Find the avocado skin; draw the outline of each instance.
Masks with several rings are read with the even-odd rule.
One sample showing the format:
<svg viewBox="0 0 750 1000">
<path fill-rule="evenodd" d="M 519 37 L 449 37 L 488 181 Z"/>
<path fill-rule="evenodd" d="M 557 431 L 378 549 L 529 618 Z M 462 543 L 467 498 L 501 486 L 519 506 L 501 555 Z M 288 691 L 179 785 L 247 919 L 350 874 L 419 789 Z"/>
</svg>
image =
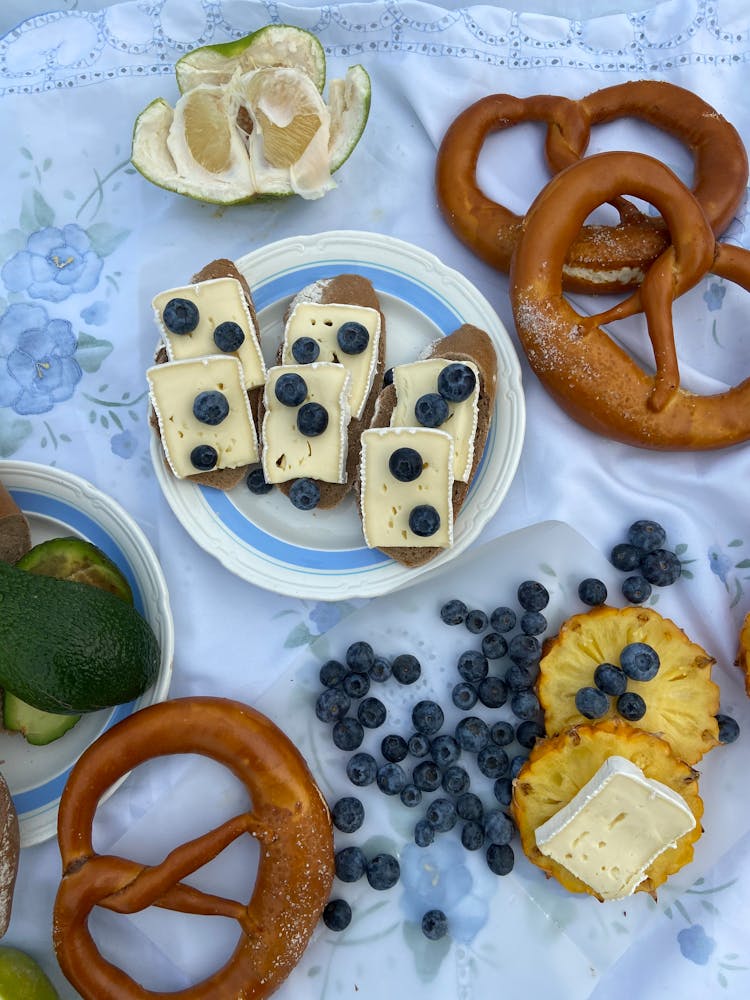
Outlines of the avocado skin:
<svg viewBox="0 0 750 1000">
<path fill-rule="evenodd" d="M 160 663 L 159 643 L 150 626 L 138 612 L 115 595 L 89 585 L 33 574 L 0 562 L 0 685 L 37 709 L 58 714 L 80 714 L 128 702 L 139 696 L 155 682 Z"/>
</svg>

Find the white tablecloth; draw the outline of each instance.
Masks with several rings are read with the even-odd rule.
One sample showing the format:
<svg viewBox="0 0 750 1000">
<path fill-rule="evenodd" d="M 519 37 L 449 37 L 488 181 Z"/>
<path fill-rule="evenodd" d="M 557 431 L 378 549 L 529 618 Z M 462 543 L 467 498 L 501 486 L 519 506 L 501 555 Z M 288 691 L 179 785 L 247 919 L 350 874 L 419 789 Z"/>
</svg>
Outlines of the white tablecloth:
<svg viewBox="0 0 750 1000">
<path fill-rule="evenodd" d="M 226 0 L 160 0 L 117 5 L 100 12 L 60 12 L 35 16 L 0 39 L 0 134 L 4 135 L 2 223 L 0 237 L 0 356 L 13 349 L 22 310 L 32 309 L 71 359 L 60 386 L 42 402 L 12 393 L 0 378 L 0 458 L 50 463 L 84 476 L 123 504 L 143 528 L 159 555 L 169 586 L 177 636 L 173 696 L 197 693 L 259 697 L 305 646 L 336 623 L 344 608 L 270 594 L 231 575 L 191 540 L 171 513 L 156 484 L 150 458 L 144 376 L 155 342 L 149 300 L 156 291 L 179 284 L 211 258 L 235 257 L 286 236 L 346 228 L 391 234 L 429 250 L 470 278 L 493 305 L 514 338 L 506 278 L 478 261 L 452 236 L 437 210 L 432 182 L 436 149 L 448 124 L 461 109 L 488 92 L 560 93 L 573 97 L 625 80 L 652 76 L 691 88 L 731 120 L 750 143 L 747 65 L 750 58 L 750 22 L 744 0 L 674 0 L 637 12 L 575 21 L 484 5 L 453 10 L 415 2 L 379 2 L 318 7 Z M 128 165 L 132 122 L 155 96 L 177 99 L 172 64 L 188 48 L 237 36 L 271 20 L 296 23 L 317 32 L 326 48 L 331 78 L 360 61 L 372 77 L 372 113 L 363 140 L 338 177 L 338 188 L 319 202 L 293 200 L 225 210 L 181 199 L 150 185 Z M 750 608 L 749 446 L 712 453 L 657 454 L 615 443 L 588 432 L 560 413 L 522 359 L 527 407 L 527 433 L 518 474 L 483 540 L 552 518 L 567 522 L 605 554 L 636 517 L 653 517 L 666 525 L 691 573 L 680 585 L 691 620 L 680 623 L 717 658 L 724 710 L 742 707 L 743 691 L 733 666 L 740 621 Z M 750 915 L 750 837 L 742 836 L 702 882 L 677 899 L 611 969 L 590 983 L 597 998 L 748 996 L 747 926 Z M 679 344 L 688 385 L 733 384 L 750 370 L 747 298 L 720 279 L 707 278 L 680 307 Z M 52 841 L 23 851 L 13 919 L 6 941 L 35 954 L 67 997 L 50 945 L 51 907 L 59 875 L 57 847 Z M 521 211 L 544 180 L 539 131 L 529 126 L 490 140 L 480 162 L 480 179 L 492 195 Z M 133 775 L 108 805 L 97 836 L 105 851 L 158 802 L 168 779 L 146 769 Z M 645 128 L 620 123 L 597 131 L 591 150 L 627 144 L 657 154 L 688 180 L 691 161 L 677 144 Z M 50 228 L 63 229 L 81 264 L 67 283 L 36 281 L 19 260 L 24 249 L 43 254 Z M 729 239 L 750 246 L 744 205 L 730 228 Z M 218 654 L 212 622 L 232 623 Z M 378 997 L 378 984 L 361 983 L 358 997 Z"/>
</svg>

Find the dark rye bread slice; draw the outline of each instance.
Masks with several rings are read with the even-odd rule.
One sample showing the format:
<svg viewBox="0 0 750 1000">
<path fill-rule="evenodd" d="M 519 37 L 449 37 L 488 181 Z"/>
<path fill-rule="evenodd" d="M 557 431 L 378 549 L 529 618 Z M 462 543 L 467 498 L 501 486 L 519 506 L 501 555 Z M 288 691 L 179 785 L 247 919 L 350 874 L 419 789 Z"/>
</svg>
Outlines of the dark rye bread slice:
<svg viewBox="0 0 750 1000">
<path fill-rule="evenodd" d="M 344 274 L 328 279 L 322 279 L 302 289 L 289 304 L 284 316 L 284 327 L 297 303 L 308 301 L 328 304 L 355 305 L 374 309 L 379 312 L 381 325 L 376 366 L 370 391 L 360 418 L 352 418 L 348 427 L 348 443 L 346 463 L 346 481 L 342 483 L 331 483 L 315 480 L 320 492 L 319 509 L 329 509 L 337 506 L 351 489 L 358 474 L 362 431 L 368 428 L 374 412 L 378 390 L 382 383 L 385 359 L 386 331 L 385 318 L 375 289 L 369 280 L 357 274 Z M 277 485 L 281 492 L 288 496 L 294 480 Z M 262 428 L 264 408 L 261 398 L 258 427 Z M 283 341 L 277 353 L 277 365 L 282 363 Z"/>
<path fill-rule="evenodd" d="M 193 276 L 190 283 L 193 284 L 218 278 L 229 277 L 237 279 L 242 287 L 246 303 L 258 337 L 260 339 L 257 316 L 250 288 L 245 278 L 230 259 L 222 259 L 213 260 Z M 189 481 L 228 492 L 245 479 L 251 466 L 245 465 L 237 468 L 216 470 L 185 477 Z M 258 414 L 264 386 L 259 386 L 247 391 L 250 406 L 256 425 L 256 430 L 259 434 Z M 160 364 L 169 361 L 165 347 L 161 345 L 155 356 L 155 363 Z M 159 435 L 158 421 L 152 407 L 149 421 Z M 164 462 L 171 475 L 172 470 L 164 455 Z"/>
<path fill-rule="evenodd" d="M 451 334 L 434 343 L 425 351 L 420 354 L 420 359 L 441 358 L 457 362 L 473 362 L 477 367 L 479 375 L 478 415 L 471 472 L 468 482 L 454 481 L 452 496 L 454 523 L 468 494 L 471 483 L 481 460 L 493 416 L 497 387 L 497 356 L 493 343 L 486 332 L 470 324 L 465 324 Z M 400 546 L 396 547 L 385 547 L 381 551 L 403 565 L 412 568 L 425 564 L 445 550 L 437 546 L 412 547 Z M 391 384 L 384 387 L 378 396 L 370 427 L 379 428 L 388 426 L 397 401 L 396 387 Z M 359 474 L 355 485 L 358 507 L 362 516 Z"/>
</svg>

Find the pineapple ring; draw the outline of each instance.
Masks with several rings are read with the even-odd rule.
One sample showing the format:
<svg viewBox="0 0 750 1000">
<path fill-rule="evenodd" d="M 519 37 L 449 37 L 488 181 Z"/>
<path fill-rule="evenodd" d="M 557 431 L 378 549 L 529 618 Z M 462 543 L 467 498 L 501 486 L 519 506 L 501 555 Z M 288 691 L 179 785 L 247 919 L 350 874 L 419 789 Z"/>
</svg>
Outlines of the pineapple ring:
<svg viewBox="0 0 750 1000">
<path fill-rule="evenodd" d="M 740 633 L 739 642 L 739 649 L 736 663 L 744 673 L 746 693 L 750 696 L 750 611 L 746 617 Z"/>
<path fill-rule="evenodd" d="M 594 725 L 582 725 L 536 743 L 514 784 L 512 813 L 520 834 L 523 850 L 530 861 L 555 878 L 569 891 L 599 896 L 593 889 L 551 858 L 541 853 L 536 844 L 535 830 L 571 801 L 608 758 L 614 755 L 625 757 L 641 769 L 646 777 L 663 783 L 682 796 L 696 819 L 696 826 L 677 840 L 676 844 L 660 854 L 647 870 L 647 876 L 635 890 L 652 893 L 670 876 L 692 860 L 694 852 L 693 845 L 702 833 L 703 802 L 699 795 L 697 771 L 675 757 L 666 741 L 617 719 L 609 719 Z"/>
<path fill-rule="evenodd" d="M 711 678 L 712 657 L 689 639 L 679 627 L 653 610 L 640 607 L 600 607 L 572 617 L 562 625 L 558 636 L 544 643 L 537 693 L 544 712 L 546 733 L 552 735 L 590 721 L 578 712 L 575 703 L 576 692 L 583 687 L 592 685 L 594 670 L 602 662 L 618 663 L 622 648 L 632 642 L 644 642 L 655 649 L 660 659 L 660 669 L 652 680 L 645 682 L 628 681 L 628 690 L 638 693 L 646 702 L 647 711 L 641 720 L 631 723 L 636 727 L 661 737 L 669 743 L 678 758 L 692 765 L 718 743 L 718 725 L 715 717 L 719 710 L 720 690 Z M 619 718 L 613 699 L 605 718 Z"/>
</svg>

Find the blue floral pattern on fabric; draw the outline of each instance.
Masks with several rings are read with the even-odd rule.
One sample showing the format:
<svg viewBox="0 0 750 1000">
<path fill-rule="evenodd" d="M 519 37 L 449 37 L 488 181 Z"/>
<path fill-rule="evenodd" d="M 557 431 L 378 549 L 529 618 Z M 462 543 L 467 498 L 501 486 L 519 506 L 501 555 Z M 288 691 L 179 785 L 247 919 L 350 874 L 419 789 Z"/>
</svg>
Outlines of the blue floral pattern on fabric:
<svg viewBox="0 0 750 1000">
<path fill-rule="evenodd" d="M 104 263 L 93 249 L 87 233 L 76 224 L 67 224 L 61 228 L 47 227 L 31 234 L 28 238 L 25 248 L 12 256 L 2 268 L 2 278 L 9 291 L 25 292 L 33 298 L 56 302 L 66 300 L 71 294 L 91 291 L 97 284 Z"/>
<path fill-rule="evenodd" d="M 82 375 L 82 370 L 74 356 L 77 346 L 77 340 L 70 323 L 65 320 L 50 318 L 42 306 L 17 303 L 9 306 L 0 319 L 0 357 L 5 363 L 0 369 L 0 406 L 10 407 L 19 415 L 41 414 L 50 411 L 55 404 L 71 398 Z"/>
</svg>

